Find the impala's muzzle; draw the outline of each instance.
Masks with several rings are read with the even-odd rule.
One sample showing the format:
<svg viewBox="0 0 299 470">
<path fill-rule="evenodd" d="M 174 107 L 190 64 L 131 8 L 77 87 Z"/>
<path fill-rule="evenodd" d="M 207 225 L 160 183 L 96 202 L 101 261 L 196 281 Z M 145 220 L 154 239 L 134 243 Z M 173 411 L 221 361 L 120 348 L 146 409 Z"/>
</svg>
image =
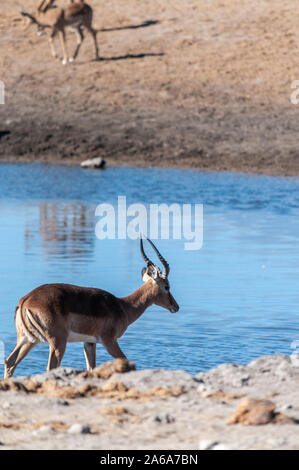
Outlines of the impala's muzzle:
<svg viewBox="0 0 299 470">
<path fill-rule="evenodd" d="M 173 298 L 170 293 L 170 295 L 171 305 L 169 309 L 169 310 L 171 313 L 175 313 L 178 312 L 179 308 L 179 306 L 176 302 L 174 298 Z"/>
<path fill-rule="evenodd" d="M 178 312 L 179 308 L 179 306 L 175 306 L 177 307 L 172 307 L 169 309 L 171 313 L 175 313 Z"/>
</svg>

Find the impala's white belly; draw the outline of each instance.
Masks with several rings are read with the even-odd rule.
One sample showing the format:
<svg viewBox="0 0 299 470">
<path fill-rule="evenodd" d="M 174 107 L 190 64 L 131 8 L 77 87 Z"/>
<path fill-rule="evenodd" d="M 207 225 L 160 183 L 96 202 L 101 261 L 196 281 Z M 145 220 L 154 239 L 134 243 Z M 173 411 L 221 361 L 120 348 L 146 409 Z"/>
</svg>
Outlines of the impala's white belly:
<svg viewBox="0 0 299 470">
<path fill-rule="evenodd" d="M 70 330 L 67 340 L 69 342 L 82 342 L 93 343 L 97 343 L 101 342 L 101 341 L 100 337 L 96 336 L 92 336 L 78 333 L 71 331 Z"/>
</svg>

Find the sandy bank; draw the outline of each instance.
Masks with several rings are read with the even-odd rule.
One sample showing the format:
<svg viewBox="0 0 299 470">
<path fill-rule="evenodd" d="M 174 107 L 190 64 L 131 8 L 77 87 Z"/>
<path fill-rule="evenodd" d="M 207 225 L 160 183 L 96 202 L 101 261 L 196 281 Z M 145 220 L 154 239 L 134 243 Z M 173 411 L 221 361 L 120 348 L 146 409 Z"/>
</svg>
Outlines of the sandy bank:
<svg viewBox="0 0 299 470">
<path fill-rule="evenodd" d="M 214 369 L 193 376 L 184 371 L 154 370 L 130 370 L 130 365 L 121 362 L 107 363 L 89 373 L 69 368 L 62 368 L 28 378 L 18 377 L 0 382 L 0 433 L 1 449 L 216 449 L 299 449 L 299 397 L 298 393 L 299 369 L 289 356 L 275 355 L 258 358 L 246 366 L 233 364 L 223 364 Z"/>
</svg>

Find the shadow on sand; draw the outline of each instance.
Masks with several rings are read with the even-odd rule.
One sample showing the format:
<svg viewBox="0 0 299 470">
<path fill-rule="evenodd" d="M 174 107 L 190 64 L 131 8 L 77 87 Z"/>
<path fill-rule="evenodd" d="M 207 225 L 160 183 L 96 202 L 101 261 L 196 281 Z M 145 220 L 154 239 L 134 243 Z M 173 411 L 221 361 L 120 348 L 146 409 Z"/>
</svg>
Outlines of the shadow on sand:
<svg viewBox="0 0 299 470">
<path fill-rule="evenodd" d="M 116 31 L 134 29 L 144 28 L 146 27 L 155 25 L 160 23 L 160 21 L 156 20 L 148 20 L 140 24 L 134 25 L 130 25 L 112 28 L 105 28 L 97 30 L 100 32 L 105 32 Z"/>
<path fill-rule="evenodd" d="M 141 59 L 147 57 L 155 57 L 164 56 L 164 53 L 142 53 L 138 54 L 127 54 L 122 56 L 108 57 L 101 57 L 98 59 L 93 59 L 94 62 L 111 61 L 127 60 L 132 59 Z"/>
</svg>

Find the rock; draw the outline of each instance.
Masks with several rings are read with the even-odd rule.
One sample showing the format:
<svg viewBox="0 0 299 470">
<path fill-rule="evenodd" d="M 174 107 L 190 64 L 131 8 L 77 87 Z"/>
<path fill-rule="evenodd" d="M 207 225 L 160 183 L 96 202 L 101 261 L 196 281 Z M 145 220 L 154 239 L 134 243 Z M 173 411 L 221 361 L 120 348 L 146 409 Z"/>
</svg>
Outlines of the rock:
<svg viewBox="0 0 299 470">
<path fill-rule="evenodd" d="M 12 407 L 13 403 L 12 405 L 12 402 L 6 401 L 4 402 L 3 402 L 1 406 L 2 406 L 3 409 L 7 409 L 11 407 Z"/>
<path fill-rule="evenodd" d="M 201 372 L 196 375 L 195 379 L 204 383 L 207 389 L 215 389 L 217 383 L 217 388 L 223 389 L 228 386 L 236 388 L 240 387 L 247 386 L 250 379 L 246 366 L 235 364 L 222 364 L 217 367 L 207 372 Z"/>
<path fill-rule="evenodd" d="M 68 401 L 61 398 L 58 398 L 56 401 L 57 404 L 63 406 L 69 406 L 69 402 Z"/>
<path fill-rule="evenodd" d="M 276 395 L 282 393 L 289 393 L 288 391 L 294 388 L 288 384 L 294 382 L 299 379 L 299 368 L 294 366 L 289 356 L 285 355 L 274 355 L 261 357 L 252 361 L 246 366 L 234 364 L 222 364 L 215 368 L 205 372 L 201 372 L 194 377 L 199 382 L 198 387 L 198 391 L 202 397 L 208 396 L 211 392 L 215 392 L 221 390 L 227 393 L 236 393 L 238 388 L 248 396 L 260 395 L 270 397 L 269 392 Z"/>
<path fill-rule="evenodd" d="M 264 424 L 268 423 L 273 420 L 274 416 L 275 404 L 268 400 L 262 400 L 250 398 L 246 398 L 239 404 L 236 410 L 227 422 L 227 424 L 233 424 L 240 423 L 244 425 L 257 425 Z"/>
<path fill-rule="evenodd" d="M 32 434 L 35 436 L 42 435 L 46 435 L 53 432 L 53 430 L 51 426 L 49 425 L 44 425 L 39 428 L 35 430 L 34 430 Z"/>
<path fill-rule="evenodd" d="M 271 448 L 275 449 L 281 446 L 285 445 L 286 441 L 286 439 L 282 438 L 278 439 L 272 438 L 267 441 Z"/>
<path fill-rule="evenodd" d="M 269 400 L 249 398 L 245 398 L 238 406 L 236 410 L 226 423 L 229 424 L 233 424 L 240 423 L 244 425 L 259 425 L 266 424 L 272 422 L 272 423 L 287 424 L 296 423 L 296 420 L 285 415 L 284 414 L 275 412 L 275 404 Z"/>
<path fill-rule="evenodd" d="M 244 385 L 248 385 L 248 380 L 249 382 L 250 377 L 249 375 L 245 375 L 239 380 L 241 380 L 241 384 Z"/>
<path fill-rule="evenodd" d="M 110 408 L 103 408 L 98 411 L 98 413 L 108 415 L 112 415 L 116 416 L 120 415 L 129 414 L 129 413 L 128 409 L 123 406 L 119 405 L 116 405 Z"/>
<path fill-rule="evenodd" d="M 81 167 L 85 169 L 104 169 L 106 166 L 106 161 L 100 157 L 96 157 L 94 158 L 88 159 L 82 162 L 81 163 Z"/>
<path fill-rule="evenodd" d="M 90 426 L 88 425 L 84 425 L 77 423 L 75 423 L 69 428 L 68 433 L 73 434 L 90 434 L 91 432 Z"/>
<path fill-rule="evenodd" d="M 20 391 L 27 392 L 27 390 L 26 388 L 20 380 L 12 379 L 0 379 L 0 391 Z"/>
<path fill-rule="evenodd" d="M 154 421 L 163 424 L 169 424 L 174 422 L 175 420 L 176 419 L 172 416 L 168 414 L 162 415 L 160 414 L 155 416 Z"/>
<path fill-rule="evenodd" d="M 112 392 L 110 391 L 117 392 L 123 392 L 127 391 L 127 387 L 120 381 L 116 381 L 110 380 L 112 381 L 107 382 L 103 385 L 102 390 L 105 392 Z"/>
<path fill-rule="evenodd" d="M 216 445 L 211 449 L 214 450 L 229 450 L 229 449 L 226 445 L 222 444 L 218 444 Z"/>
<path fill-rule="evenodd" d="M 40 381 L 42 382 L 49 379 L 54 380 L 69 381 L 70 378 L 74 378 L 81 373 L 82 373 L 82 370 L 78 370 L 70 367 L 60 367 L 55 369 L 54 369 L 44 373 L 44 374 L 37 375 L 36 374 L 35 379 Z"/>
<path fill-rule="evenodd" d="M 263 356 L 251 361 L 248 365 L 249 368 L 254 368 L 258 370 L 263 373 L 278 372 L 276 371 L 287 368 L 288 370 L 291 365 L 291 360 L 289 356 L 285 355 L 273 355 L 271 356 Z"/>
<path fill-rule="evenodd" d="M 216 441 L 212 440 L 200 440 L 199 445 L 199 450 L 210 450 L 214 448 L 216 448 L 214 447 L 220 444 Z"/>
<path fill-rule="evenodd" d="M 299 424 L 299 421 L 292 417 L 290 417 L 282 413 L 276 413 L 273 421 L 274 423 L 283 424 Z"/>
<path fill-rule="evenodd" d="M 228 401 L 237 399 L 242 397 L 244 395 L 236 394 L 232 394 L 226 393 L 221 390 L 220 390 L 207 395 L 206 394 L 206 398 L 214 398 L 219 399 L 224 403 L 228 402 Z"/>
<path fill-rule="evenodd" d="M 121 376 L 116 373 L 113 378 L 118 378 L 129 388 L 135 388 L 143 393 L 160 387 L 164 388 L 181 387 L 185 390 L 197 389 L 198 385 L 198 381 L 190 374 L 181 370 L 174 371 L 162 369 L 145 369 L 143 370 L 132 371 L 125 375 Z"/>
<path fill-rule="evenodd" d="M 91 371 L 83 372 L 81 376 L 107 379 L 111 377 L 114 373 L 118 373 L 122 374 L 127 372 L 136 370 L 135 363 L 131 362 L 126 359 L 118 358 L 111 362 L 107 362 L 96 368 Z"/>
<path fill-rule="evenodd" d="M 284 411 L 288 410 L 293 409 L 293 405 L 291 404 L 286 404 L 280 407 L 281 411 Z"/>
</svg>

